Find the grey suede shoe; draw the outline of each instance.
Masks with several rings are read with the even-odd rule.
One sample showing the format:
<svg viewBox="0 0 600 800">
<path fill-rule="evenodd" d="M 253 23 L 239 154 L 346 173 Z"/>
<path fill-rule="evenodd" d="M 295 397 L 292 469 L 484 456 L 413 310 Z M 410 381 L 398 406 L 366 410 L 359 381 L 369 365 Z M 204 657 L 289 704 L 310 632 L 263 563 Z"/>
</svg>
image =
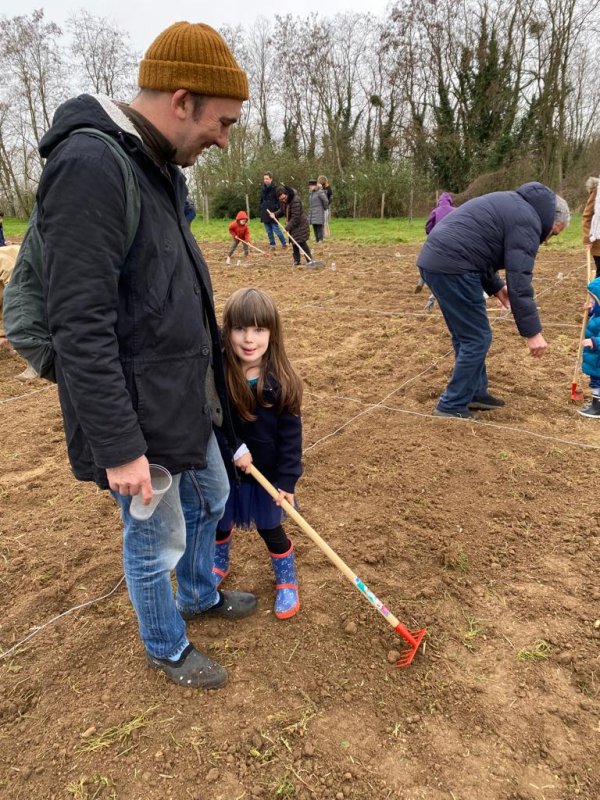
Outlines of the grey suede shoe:
<svg viewBox="0 0 600 800">
<path fill-rule="evenodd" d="M 490 394 L 487 394 L 486 396 L 475 398 L 468 404 L 468 408 L 472 410 L 494 410 L 505 406 L 505 401 Z"/>
<path fill-rule="evenodd" d="M 165 659 L 155 658 L 146 653 L 147 661 L 152 668 L 161 671 L 172 681 L 181 686 L 192 688 L 214 689 L 222 686 L 227 682 L 228 676 L 227 671 L 220 665 L 196 649 L 190 643 L 178 661 L 174 662 Z"/>
<path fill-rule="evenodd" d="M 451 418 L 472 419 L 476 418 L 469 411 L 465 411 L 447 412 L 436 408 L 432 412 L 433 416 Z"/>
<path fill-rule="evenodd" d="M 214 606 L 200 612 L 189 612 L 181 611 L 181 616 L 186 620 L 190 620 L 209 617 L 222 617 L 228 619 L 240 619 L 252 615 L 257 610 L 257 599 L 255 595 L 246 592 L 230 591 L 219 591 L 220 601 Z"/>
</svg>

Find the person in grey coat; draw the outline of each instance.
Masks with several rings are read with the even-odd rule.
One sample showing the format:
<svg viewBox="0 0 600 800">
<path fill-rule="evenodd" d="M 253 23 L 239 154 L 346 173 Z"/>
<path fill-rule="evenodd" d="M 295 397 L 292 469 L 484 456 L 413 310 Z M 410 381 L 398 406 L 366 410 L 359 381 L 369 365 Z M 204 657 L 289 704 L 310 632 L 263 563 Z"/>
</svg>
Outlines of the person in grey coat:
<svg viewBox="0 0 600 800">
<path fill-rule="evenodd" d="M 327 196 L 324 190 L 316 180 L 308 180 L 309 196 L 309 204 L 308 221 L 312 226 L 317 244 L 322 241 L 324 236 L 324 227 L 326 219 L 326 212 L 329 206 Z"/>
<path fill-rule="evenodd" d="M 417 262 L 422 277 L 437 299 L 451 335 L 456 358 L 451 378 L 433 413 L 437 416 L 471 418 L 471 410 L 489 410 L 504 406 L 504 401 L 490 394 L 485 365 L 486 355 L 493 339 L 482 291 L 495 296 L 506 309 L 511 309 L 519 332 L 526 339 L 532 357 L 542 357 L 547 347 L 533 294 L 532 273 L 536 256 L 541 243 L 562 231 L 570 221 L 569 209 L 565 201 L 541 183 L 530 181 L 516 190 L 490 193 L 469 201 L 447 216 L 442 223 L 433 228 L 419 254 Z M 498 273 L 499 268 L 506 271 L 506 283 Z"/>
</svg>

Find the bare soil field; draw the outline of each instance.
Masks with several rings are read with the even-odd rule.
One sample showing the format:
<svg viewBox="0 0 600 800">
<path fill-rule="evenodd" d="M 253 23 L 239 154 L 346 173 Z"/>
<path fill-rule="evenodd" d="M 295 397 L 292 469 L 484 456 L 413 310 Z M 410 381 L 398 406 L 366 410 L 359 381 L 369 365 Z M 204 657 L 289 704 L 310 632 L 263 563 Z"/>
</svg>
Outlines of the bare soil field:
<svg viewBox="0 0 600 800">
<path fill-rule="evenodd" d="M 25 365 L 16 355 L 0 350 L 0 648 L 4 653 L 31 634 L 31 638 L 0 660 L 0 797 L 9 800 L 187 800 L 389 800 L 598 800 L 600 796 L 600 627 L 598 458 L 600 423 L 578 416 L 569 396 L 586 283 L 583 255 L 542 247 L 534 282 L 550 348 L 544 359 L 532 360 L 511 319 L 488 300 L 495 338 L 488 361 L 491 391 L 506 399 L 505 409 L 478 413 L 476 422 L 435 418 L 430 415 L 451 367 L 450 340 L 439 311 L 425 312 L 425 294 L 414 295 L 416 247 L 356 247 L 331 240 L 323 247 L 324 270 L 292 269 L 288 253 L 225 267 L 225 245 L 206 245 L 219 312 L 229 292 L 243 285 L 262 286 L 274 295 L 282 312 L 290 355 L 305 382 L 304 424 L 305 474 L 297 489 L 301 513 L 409 629 L 427 627 L 425 644 L 409 667 L 398 670 L 390 660 L 402 640 L 292 522 L 286 523 L 298 552 L 302 608 L 296 617 L 283 623 L 272 615 L 273 581 L 263 543 L 254 532 L 236 535 L 229 587 L 257 592 L 260 608 L 256 616 L 230 625 L 221 620 L 189 623 L 191 641 L 228 667 L 231 679 L 224 689 L 209 693 L 179 688 L 146 667 L 134 617 L 121 576 L 121 531 L 116 506 L 107 494 L 72 479 L 67 462 L 56 389 L 40 379 L 23 385 L 16 377 Z"/>
</svg>

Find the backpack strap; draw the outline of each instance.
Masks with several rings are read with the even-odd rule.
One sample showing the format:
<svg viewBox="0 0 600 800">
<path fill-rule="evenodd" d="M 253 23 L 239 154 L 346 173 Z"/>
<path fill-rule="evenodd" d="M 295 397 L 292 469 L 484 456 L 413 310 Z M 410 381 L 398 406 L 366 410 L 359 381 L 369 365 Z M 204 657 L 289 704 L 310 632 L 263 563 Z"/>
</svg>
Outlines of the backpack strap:
<svg viewBox="0 0 600 800">
<path fill-rule="evenodd" d="M 98 129 L 83 127 L 70 132 L 69 137 L 81 134 L 101 140 L 108 146 L 121 170 L 126 192 L 126 214 L 125 218 L 127 232 L 126 251 L 129 252 L 135 238 L 139 224 L 141 209 L 141 201 L 139 185 L 132 168 L 131 161 L 123 149 L 112 136 Z"/>
<path fill-rule="evenodd" d="M 18 353 L 25 358 L 41 377 L 54 381 L 54 351 L 48 327 L 43 282 L 44 245 L 38 226 L 38 208 L 36 203 L 32 211 L 24 238 L 17 257 L 10 280 L 5 289 L 3 303 L 4 326 L 7 338 Z M 101 140 L 108 146 L 121 170 L 126 191 L 126 210 L 125 217 L 127 234 L 126 245 L 127 253 L 131 249 L 139 224 L 141 209 L 140 189 L 129 158 L 123 149 L 112 137 L 99 130 L 91 128 L 80 128 L 69 135 L 84 134 Z"/>
</svg>

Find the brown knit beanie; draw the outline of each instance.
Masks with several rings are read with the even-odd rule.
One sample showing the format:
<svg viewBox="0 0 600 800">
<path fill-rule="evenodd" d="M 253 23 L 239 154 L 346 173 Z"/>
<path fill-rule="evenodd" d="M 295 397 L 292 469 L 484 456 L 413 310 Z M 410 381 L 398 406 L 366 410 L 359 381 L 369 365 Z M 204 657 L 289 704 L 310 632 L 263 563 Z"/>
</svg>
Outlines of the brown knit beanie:
<svg viewBox="0 0 600 800">
<path fill-rule="evenodd" d="M 249 96 L 248 80 L 245 72 L 240 68 L 227 44 L 218 32 L 206 24 L 181 21 L 174 24 L 158 35 L 147 51 L 139 66 L 139 88 L 170 92 L 183 89 L 202 95 L 247 100 Z"/>
</svg>

